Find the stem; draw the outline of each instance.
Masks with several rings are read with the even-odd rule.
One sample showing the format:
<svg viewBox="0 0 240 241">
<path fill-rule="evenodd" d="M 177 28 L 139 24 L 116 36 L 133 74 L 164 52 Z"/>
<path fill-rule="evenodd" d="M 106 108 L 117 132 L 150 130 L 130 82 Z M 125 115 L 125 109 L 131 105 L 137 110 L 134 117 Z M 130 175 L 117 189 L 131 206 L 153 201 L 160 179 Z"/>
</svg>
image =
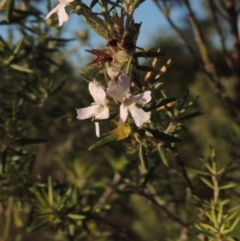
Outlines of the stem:
<svg viewBox="0 0 240 241">
<path fill-rule="evenodd" d="M 238 78 L 238 87 L 240 91 L 240 44 L 239 37 L 237 20 L 238 14 L 236 10 L 235 5 L 236 5 L 235 0 L 226 0 L 225 2 L 226 6 L 226 10 L 228 14 L 229 18 L 229 22 L 231 30 L 231 36 L 233 44 L 233 50 L 234 48 L 233 55 L 234 63 Z"/>
<path fill-rule="evenodd" d="M 138 194 L 146 198 L 147 199 L 153 204 L 160 209 L 170 217 L 168 218 L 170 218 L 183 226 L 189 229 L 190 229 L 190 226 L 186 223 L 173 214 L 162 205 L 157 202 L 154 198 L 148 195 L 145 191 L 141 190 L 140 191 L 139 189 Z"/>
<path fill-rule="evenodd" d="M 197 44 L 202 58 L 200 59 L 195 52 L 188 43 L 182 32 L 177 27 L 169 17 L 169 9 L 163 9 L 163 8 L 158 1 L 154 1 L 159 10 L 160 10 L 173 28 L 177 32 L 181 39 L 183 39 L 185 44 L 197 62 L 200 67 L 203 66 L 202 70 L 208 77 L 213 84 L 213 90 L 217 97 L 219 98 L 228 114 L 237 125 L 240 126 L 240 121 L 238 112 L 240 109 L 238 104 L 227 96 L 225 90 L 222 85 L 219 81 L 219 78 L 215 72 L 215 68 L 210 61 L 206 45 L 203 34 L 198 24 L 194 13 L 190 5 L 189 0 L 183 0 L 188 9 L 190 16 L 190 21 L 192 25 L 196 39 Z M 239 69 L 240 72 L 240 66 Z M 239 84 L 240 87 L 240 81 Z M 240 65 L 240 60 L 239 63 Z"/>
<path fill-rule="evenodd" d="M 216 204 L 219 197 L 219 187 L 218 183 L 217 174 L 215 173 L 213 173 L 212 178 L 211 176 L 214 187 L 214 198 L 213 200 L 215 204 Z"/>
<path fill-rule="evenodd" d="M 189 20 L 192 26 L 192 27 L 195 37 L 196 42 L 204 65 L 204 69 L 206 72 L 207 73 L 216 75 L 215 74 L 215 68 L 213 64 L 211 63 L 207 47 L 205 39 L 202 31 L 198 23 L 195 15 L 188 0 L 184 0 L 184 2 L 189 12 Z"/>
<path fill-rule="evenodd" d="M 158 1 L 154 1 L 154 2 L 159 10 L 162 12 L 168 22 L 169 22 L 170 26 L 174 29 L 179 36 L 182 41 L 183 44 L 187 47 L 189 51 L 195 59 L 197 63 L 201 62 L 201 58 L 200 60 L 199 58 L 192 47 L 191 48 L 190 44 L 187 39 L 181 31 L 175 24 L 169 16 L 169 14 L 164 14 L 165 12 L 169 11 L 169 9 L 165 10 L 163 9 Z"/>
<path fill-rule="evenodd" d="M 191 181 L 187 174 L 184 161 L 181 159 L 179 154 L 176 150 L 174 153 L 177 163 L 184 178 L 191 193 L 191 195 L 194 195 L 195 193 L 195 191 Z"/>
<path fill-rule="evenodd" d="M 221 45 L 222 49 L 226 64 L 227 64 L 230 69 L 233 69 L 233 61 L 231 57 L 229 55 L 227 51 L 226 45 L 224 40 L 224 36 L 223 35 L 222 30 L 219 24 L 216 13 L 217 13 L 217 9 L 213 0 L 209 0 L 209 5 L 213 19 L 214 24 L 216 28 L 217 34 L 219 38 Z"/>
<path fill-rule="evenodd" d="M 102 205 L 106 203 L 109 198 L 110 198 L 113 193 L 114 189 L 110 187 L 108 185 L 105 189 L 104 193 L 102 195 L 99 199 L 98 204 L 102 204 Z M 119 182 L 121 178 L 121 175 L 118 173 L 116 173 L 113 178 L 112 183 L 113 185 L 117 185 Z"/>
<path fill-rule="evenodd" d="M 11 219 L 12 219 L 11 215 L 13 207 L 13 201 L 14 201 L 13 197 L 10 197 L 8 203 L 7 208 L 5 214 L 5 226 L 4 228 L 2 237 L 0 241 L 7 241 L 9 240 L 9 236 L 11 224 Z"/>
<path fill-rule="evenodd" d="M 104 218 L 99 216 L 93 216 L 93 218 L 94 220 L 99 219 L 101 222 L 106 224 L 116 230 L 117 230 L 118 233 L 116 234 L 122 238 L 122 240 L 131 241 L 137 240 L 133 237 L 136 236 L 128 230 L 124 228 L 124 229 L 115 224 Z"/>
</svg>

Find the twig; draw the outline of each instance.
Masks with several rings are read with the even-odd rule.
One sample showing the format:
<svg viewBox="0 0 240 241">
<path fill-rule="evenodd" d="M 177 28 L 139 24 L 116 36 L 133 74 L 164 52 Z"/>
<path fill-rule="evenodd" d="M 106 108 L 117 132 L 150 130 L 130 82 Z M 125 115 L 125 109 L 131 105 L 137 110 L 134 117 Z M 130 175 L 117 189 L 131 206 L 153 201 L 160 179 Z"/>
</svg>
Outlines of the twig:
<svg viewBox="0 0 240 241">
<path fill-rule="evenodd" d="M 225 58 L 226 63 L 230 69 L 233 69 L 233 61 L 231 57 L 229 55 L 227 51 L 226 45 L 224 40 L 224 36 L 223 35 L 222 30 L 219 24 L 216 13 L 217 13 L 217 9 L 213 0 L 209 0 L 209 5 L 213 19 L 213 21 L 215 25 L 217 33 L 218 36 L 222 47 L 223 54 Z"/>
<path fill-rule="evenodd" d="M 193 55 L 196 60 L 197 63 L 201 62 L 201 60 L 197 55 L 194 50 L 190 45 L 190 44 L 187 39 L 181 31 L 172 20 L 169 16 L 169 14 L 164 14 L 164 13 L 169 11 L 169 9 L 164 10 L 158 1 L 154 1 L 154 2 L 160 11 L 162 12 L 166 19 L 169 23 L 172 28 L 176 31 L 180 38 L 183 44 L 188 48 L 189 52 Z"/>
<path fill-rule="evenodd" d="M 115 224 L 104 218 L 100 216 L 93 216 L 93 218 L 94 220 L 99 219 L 101 222 L 106 224 L 114 229 L 118 231 L 118 233 L 117 233 L 122 239 L 123 240 L 129 241 L 133 241 L 137 239 L 133 238 L 134 235 L 128 230 L 124 228 L 124 229 Z"/>
<path fill-rule="evenodd" d="M 13 207 L 14 201 L 13 197 L 10 197 L 8 203 L 7 208 L 5 214 L 5 218 L 6 218 L 5 222 L 5 226 L 3 232 L 2 239 L 0 241 L 5 241 L 9 240 L 9 236 L 11 224 L 12 216 L 11 217 Z"/>
<path fill-rule="evenodd" d="M 178 165 L 187 184 L 187 185 L 191 192 L 191 195 L 194 195 L 195 194 L 195 190 L 189 177 L 188 178 L 188 174 L 187 174 L 184 161 L 181 159 L 179 153 L 176 151 L 174 151 L 174 154 Z"/>
<path fill-rule="evenodd" d="M 238 15 L 235 8 L 235 0 L 226 0 L 226 10 L 228 14 L 229 18 L 229 22 L 231 30 L 231 36 L 233 44 L 233 50 L 234 48 L 233 55 L 234 63 L 238 78 L 238 90 L 240 90 L 240 45 L 238 29 L 237 18 Z"/>
<path fill-rule="evenodd" d="M 188 49 L 193 56 L 200 67 L 204 66 L 203 67 L 203 71 L 209 78 L 213 84 L 214 87 L 213 90 L 217 97 L 219 98 L 223 105 L 225 109 L 228 113 L 234 122 L 239 126 L 240 126 L 240 120 L 237 112 L 240 110 L 238 103 L 236 103 L 227 96 L 223 87 L 219 80 L 218 76 L 216 75 L 214 65 L 213 67 L 209 61 L 209 59 L 205 43 L 203 38 L 203 34 L 201 30 L 196 21 L 196 18 L 192 10 L 188 0 L 184 0 L 184 1 L 187 6 L 193 17 L 192 19 L 192 23 L 195 27 L 195 30 L 198 35 L 198 41 L 201 39 L 202 42 L 200 47 L 199 43 L 197 41 L 199 48 L 202 52 L 201 56 L 205 58 L 205 64 L 203 60 L 199 58 L 184 36 L 180 29 L 177 27 L 169 16 L 169 9 L 163 9 L 163 8 L 158 1 L 154 1 L 155 4 L 165 17 L 171 26 L 177 33 L 182 40 L 183 40 L 184 44 Z"/>
<path fill-rule="evenodd" d="M 207 48 L 203 33 L 199 25 L 195 15 L 188 0 L 184 0 L 184 2 L 188 10 L 189 14 L 189 20 L 192 26 L 193 31 L 195 36 L 195 39 L 199 49 L 202 60 L 204 64 L 204 68 L 206 72 L 211 74 L 215 74 L 215 69 L 210 60 L 209 54 Z"/>
<path fill-rule="evenodd" d="M 238 115 L 238 113 L 236 113 L 236 110 L 239 110 L 239 105 L 237 104 L 227 96 L 225 90 L 222 85 L 219 81 L 219 77 L 216 72 L 215 69 L 214 65 L 211 63 L 203 33 L 198 23 L 195 15 L 188 0 L 183 0 L 189 12 L 189 18 L 192 25 L 193 30 L 196 37 L 196 41 L 200 52 L 202 57 L 202 60 L 204 64 L 204 71 L 214 85 L 215 88 L 213 89 L 218 98 L 221 100 L 223 105 L 230 115 L 235 123 L 240 126 L 240 121 Z M 235 1 L 233 0 L 225 0 L 228 1 Z M 239 89 L 240 87 L 240 81 L 239 83 Z"/>
<path fill-rule="evenodd" d="M 148 195 L 145 191 L 141 190 L 140 191 L 139 189 L 138 194 L 146 198 L 153 204 L 167 214 L 169 217 L 170 218 L 183 226 L 189 229 L 190 229 L 190 225 L 189 225 L 180 219 L 172 213 L 162 205 L 157 202 L 154 198 Z"/>
<path fill-rule="evenodd" d="M 103 193 L 99 199 L 98 204 L 102 204 L 102 205 L 106 203 L 106 201 L 110 198 L 113 193 L 113 188 L 112 188 L 108 186 L 105 189 L 104 193 Z M 116 173 L 113 178 L 112 183 L 114 185 L 118 184 L 121 178 L 121 175 L 118 173 Z"/>
</svg>

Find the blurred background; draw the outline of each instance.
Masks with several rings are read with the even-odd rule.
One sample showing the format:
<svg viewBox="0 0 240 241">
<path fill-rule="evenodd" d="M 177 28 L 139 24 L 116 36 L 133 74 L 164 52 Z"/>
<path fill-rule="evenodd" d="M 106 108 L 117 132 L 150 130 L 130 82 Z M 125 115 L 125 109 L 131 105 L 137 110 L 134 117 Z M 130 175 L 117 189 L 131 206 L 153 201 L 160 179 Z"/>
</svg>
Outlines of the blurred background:
<svg viewBox="0 0 240 241">
<path fill-rule="evenodd" d="M 1 180 L 0 231 L 1 241 L 16 240 L 102 240 L 206 240 L 186 229 L 163 211 L 158 209 L 147 200 L 128 190 L 120 195 L 121 186 L 131 182 L 131 187 L 140 183 L 144 172 L 137 157 L 131 152 L 127 153 L 124 145 L 115 144 L 98 150 L 86 150 L 97 140 L 93 123 L 88 120 L 81 121 L 76 119 L 76 109 L 91 105 L 93 100 L 87 89 L 87 83 L 77 74 L 94 58 L 84 50 L 106 48 L 106 42 L 87 26 L 80 16 L 70 12 L 70 20 L 59 29 L 57 14 L 45 21 L 45 17 L 50 10 L 56 6 L 58 1 L 15 0 L 12 8 L 8 5 L 11 0 L 3 0 L 0 4 L 0 22 L 1 58 L 0 67 L 1 149 Z M 204 111 L 203 115 L 183 122 L 183 131 L 178 135 L 183 141 L 178 145 L 185 165 L 192 168 L 201 168 L 199 157 L 209 156 L 211 146 L 215 148 L 219 167 L 225 166 L 230 162 L 234 163 L 234 174 L 224 180 L 239 180 L 240 175 L 239 82 L 240 56 L 236 57 L 239 44 L 233 42 L 230 20 L 231 13 L 227 9 L 227 1 L 193 0 L 188 1 L 178 0 L 161 1 L 145 0 L 136 11 L 134 15 L 135 22 L 142 22 L 137 46 L 144 49 L 159 48 L 164 54 L 158 61 L 157 69 L 161 68 L 170 58 L 172 62 L 162 80 L 162 90 L 167 96 L 181 100 L 189 92 L 188 100 L 193 102 L 190 109 Z M 181 178 L 173 157 L 168 155 L 170 168 L 165 166 L 158 155 L 154 154 L 151 159 L 159 165 L 150 179 L 155 187 L 158 201 L 189 223 L 193 223 L 198 214 L 195 207 L 187 198 L 187 190 L 185 182 Z M 66 206 L 64 210 L 86 210 L 93 207 L 105 216 L 97 225 L 91 218 L 85 223 L 80 219 L 74 230 L 70 232 L 72 223 L 63 219 L 46 216 L 47 222 L 40 225 L 42 217 L 35 215 L 48 208 L 44 201 L 38 203 L 37 192 L 44 196 L 41 185 L 48 190 L 51 186 L 49 176 L 51 176 L 57 200 L 63 198 L 69 188 L 73 188 L 71 202 L 77 204 Z M 198 182 L 193 174 L 192 179 L 198 190 L 199 197 L 208 200 L 212 194 L 210 190 Z M 235 203 L 239 203 L 239 188 L 233 191 L 227 190 L 224 194 Z M 235 0 L 236 14 L 235 22 L 239 31 L 239 17 L 240 1 Z M 109 126 L 100 125 L 103 133 L 115 127 L 109 120 Z M 131 230 L 129 239 L 122 236 L 124 228 Z M 152 60 L 141 58 L 142 64 L 151 65 Z M 240 234 L 237 227 L 233 233 L 237 238 Z M 194 15 L 197 27 L 190 21 Z M 99 7 L 95 6 L 93 11 L 100 11 Z M 108 223 L 116 223 L 120 229 Z M 91 1 L 82 1 L 88 6 Z M 34 181 L 36 189 L 30 187 Z M 50 228 L 45 223 L 51 223 Z"/>
</svg>

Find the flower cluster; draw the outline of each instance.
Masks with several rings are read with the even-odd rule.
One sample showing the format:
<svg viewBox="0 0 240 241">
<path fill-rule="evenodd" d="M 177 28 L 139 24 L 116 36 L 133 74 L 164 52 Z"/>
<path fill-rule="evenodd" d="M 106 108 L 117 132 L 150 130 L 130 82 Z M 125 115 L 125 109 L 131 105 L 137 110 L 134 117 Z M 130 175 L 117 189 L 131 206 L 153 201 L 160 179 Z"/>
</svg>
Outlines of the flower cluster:
<svg viewBox="0 0 240 241">
<path fill-rule="evenodd" d="M 150 112 L 146 112 L 140 107 L 143 105 L 151 101 L 151 91 L 148 90 L 144 92 L 139 88 L 135 94 L 131 94 L 130 90 L 132 74 L 127 71 L 127 66 L 131 61 L 136 49 L 136 42 L 141 24 L 138 24 L 133 21 L 132 12 L 126 12 L 130 10 L 132 5 L 131 1 L 122 5 L 124 9 L 120 17 L 115 9 L 109 12 L 108 19 L 108 25 L 103 24 L 103 20 L 94 13 L 85 5 L 81 1 L 79 2 L 72 0 L 59 0 L 59 4 L 47 14 L 46 19 L 47 19 L 54 13 L 58 13 L 59 25 L 60 26 L 70 18 L 65 8 L 69 7 L 78 14 L 84 16 L 85 20 L 91 19 L 91 24 L 94 23 L 98 27 L 94 30 L 97 32 L 100 28 L 102 32 L 101 34 L 107 41 L 107 49 L 96 49 L 88 50 L 86 51 L 96 55 L 96 59 L 92 61 L 89 65 L 103 65 L 108 75 L 107 82 L 107 86 L 99 85 L 103 81 L 95 82 L 93 81 L 89 83 L 89 91 L 95 101 L 91 105 L 91 106 L 83 108 L 77 110 L 77 118 L 81 120 L 91 118 L 94 120 L 96 129 L 96 134 L 99 138 L 100 136 L 99 120 L 110 119 L 110 113 L 119 113 L 119 121 L 113 120 L 118 125 L 118 129 L 126 128 L 126 133 L 129 133 L 129 130 L 124 123 L 132 124 L 131 119 L 133 119 L 137 127 L 142 127 L 145 123 L 150 122 Z M 119 138 L 123 138 L 124 135 L 119 134 Z M 110 133 L 115 133 L 116 129 L 109 132 Z"/>
<path fill-rule="evenodd" d="M 130 95 L 130 78 L 125 75 L 120 75 L 117 81 L 113 80 L 109 80 L 108 86 L 105 93 L 103 88 L 96 83 L 92 82 L 89 83 L 89 90 L 95 102 L 91 106 L 77 110 L 77 118 L 81 120 L 89 118 L 100 119 L 98 120 L 105 119 L 109 119 L 109 107 L 107 106 L 107 102 L 106 93 L 116 101 L 120 102 L 120 114 L 119 123 L 124 123 L 127 119 L 129 111 L 137 127 L 141 127 L 144 123 L 149 122 L 150 118 L 150 112 L 146 112 L 135 104 L 144 104 L 148 103 L 151 99 L 151 91 L 146 91 L 142 93 L 135 95 Z M 99 124 L 96 120 L 95 124 L 96 128 L 96 135 L 100 137 Z"/>
</svg>

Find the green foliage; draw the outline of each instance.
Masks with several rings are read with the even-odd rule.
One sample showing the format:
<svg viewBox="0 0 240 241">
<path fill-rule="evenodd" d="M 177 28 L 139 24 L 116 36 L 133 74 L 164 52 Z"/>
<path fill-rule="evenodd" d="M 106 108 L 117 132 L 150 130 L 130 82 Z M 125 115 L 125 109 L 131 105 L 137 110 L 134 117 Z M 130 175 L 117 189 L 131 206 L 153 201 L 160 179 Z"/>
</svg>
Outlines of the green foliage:
<svg viewBox="0 0 240 241">
<path fill-rule="evenodd" d="M 3 1 L 0 5 L 1 15 L 0 28 L 8 29 L 0 38 L 0 234 L 0 241 L 51 240 L 71 241 L 84 240 L 115 241 L 119 240 L 138 241 L 152 240 L 181 241 L 185 240 L 224 241 L 240 240 L 239 171 L 239 117 L 240 56 L 239 39 L 236 30 L 239 4 L 235 1 L 203 1 L 206 18 L 199 21 L 189 0 L 183 0 L 179 6 L 173 1 L 153 1 L 156 6 L 184 42 L 184 46 L 160 35 L 163 53 L 157 48 L 143 49 L 136 47 L 141 24 L 133 21 L 133 13 L 143 2 L 147 7 L 148 1 L 107 0 L 89 1 L 88 6 L 81 1 L 73 1 L 66 6 L 72 14 L 77 14 L 98 34 L 106 40 L 107 49 L 94 49 L 87 51 L 96 55 L 96 59 L 87 67 L 83 66 L 76 77 L 77 72 L 65 58 L 66 47 L 75 40 L 62 38 L 62 28 L 55 27 L 57 14 L 53 14 L 50 20 L 45 21 L 43 14 L 37 9 L 44 4 L 37 1 Z M 131 80 L 131 92 L 136 95 L 151 90 L 152 100 L 142 106 L 143 111 L 151 113 L 151 122 L 146 122 L 139 129 L 130 115 L 125 123 L 119 123 L 119 103 L 108 96 L 110 116 L 107 120 L 80 121 L 76 119 L 76 108 L 88 107 L 92 101 L 83 80 L 88 83 L 93 81 L 105 89 L 110 80 L 117 81 L 120 74 L 127 74 Z M 190 17 L 190 25 L 184 29 L 179 28 L 172 19 L 171 10 L 185 7 Z M 226 49 L 221 26 L 225 22 L 235 41 L 231 49 Z M 100 140 L 94 136 L 93 125 L 98 121 L 102 127 Z M 221 38 L 220 47 L 216 47 L 210 39 L 214 36 Z M 172 52 L 173 64 L 167 52 Z M 139 63 L 139 58 L 146 58 L 145 62 Z M 222 12 L 229 17 L 221 18 Z M 46 9 L 50 6 L 49 0 Z"/>
</svg>

